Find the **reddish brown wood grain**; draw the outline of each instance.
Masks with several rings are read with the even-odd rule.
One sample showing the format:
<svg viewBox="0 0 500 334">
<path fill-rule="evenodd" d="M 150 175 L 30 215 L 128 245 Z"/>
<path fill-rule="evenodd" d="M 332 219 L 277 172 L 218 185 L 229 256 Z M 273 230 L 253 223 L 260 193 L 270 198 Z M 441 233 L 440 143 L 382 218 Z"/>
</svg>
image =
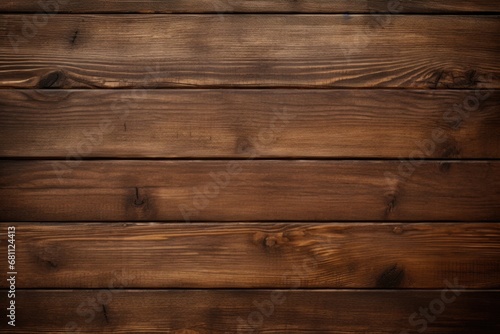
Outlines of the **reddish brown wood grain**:
<svg viewBox="0 0 500 334">
<path fill-rule="evenodd" d="M 6 244 L 7 226 L 15 226 L 17 250 L 16 262 L 20 272 L 17 282 L 17 288 L 107 288 L 110 281 L 122 276 L 134 276 L 127 288 L 292 288 L 299 284 L 301 288 L 379 288 L 418 289 L 425 288 L 440 289 L 446 287 L 445 280 L 455 278 L 470 289 L 500 288 L 500 225 L 496 223 L 396 223 L 392 224 L 374 223 L 204 223 L 193 224 L 173 223 L 65 223 L 1 223 L 2 244 Z M 6 288 L 8 283 L 2 280 L 1 287 Z M 0 253 L 6 256 L 6 246 Z"/>
<path fill-rule="evenodd" d="M 474 88 L 479 86 L 499 88 L 500 68 L 497 61 L 500 45 L 497 37 L 500 24 L 497 15 L 477 16 L 396 15 L 387 17 L 368 15 L 339 16 L 335 15 L 231 15 L 222 20 L 219 15 L 58 15 L 50 18 L 50 22 L 27 34 L 23 15 L 0 15 L 0 88 L 153 88 L 238 87 L 379 88 Z"/>
<path fill-rule="evenodd" d="M 19 291 L 17 301 L 19 308 L 15 333 L 30 333 L 42 331 L 54 333 L 73 333 L 77 330 L 83 333 L 174 333 L 178 334 L 223 333 L 247 333 L 256 332 L 270 334 L 293 333 L 386 333 L 411 333 L 426 327 L 426 333 L 441 334 L 467 334 L 471 333 L 486 334 L 496 333 L 500 327 L 496 315 L 500 304 L 499 291 L 463 291 L 454 286 L 451 290 L 444 290 L 444 298 L 441 290 L 412 290 L 408 291 L 386 290 L 379 291 L 361 290 L 342 291 L 320 290 L 310 291 L 292 290 L 113 290 L 63 290 L 47 291 L 41 290 Z M 444 305 L 443 312 L 436 317 L 429 315 L 433 321 L 423 321 L 423 317 L 418 314 L 420 308 L 428 309 L 431 302 L 434 308 L 439 301 Z M 416 312 L 416 316 L 411 324 L 409 318 Z M 4 303 L 6 293 L 2 293 L 0 297 Z M 461 285 L 450 278 L 452 285 Z M 450 303 L 443 302 L 442 297 Z"/>
<path fill-rule="evenodd" d="M 5 0 L 0 3 L 0 220 L 1 318 L 1 333 L 59 333 L 280 334 L 373 333 L 496 334 L 500 332 L 500 222 L 500 128 L 499 97 L 500 7 L 497 1 L 357 0 L 40 0 Z M 7 277 L 7 226 L 16 226 L 16 327 L 7 326 Z"/>
<path fill-rule="evenodd" d="M 241 149 L 241 143 L 252 143 L 252 153 L 260 157 L 379 158 L 392 158 L 407 157 L 414 154 L 427 158 L 500 158 L 500 95 L 498 90 L 432 91 L 390 90 L 189 90 L 176 90 L 7 90 L 0 90 L 0 155 L 6 157 L 64 158 L 80 150 L 82 158 L 100 157 L 121 158 L 182 158 L 197 157 L 216 158 L 249 157 L 249 152 Z M 439 142 L 434 141 L 436 131 L 441 133 Z"/>
<path fill-rule="evenodd" d="M 190 160 L 172 161 L 67 161 L 5 161 L 0 163 L 0 216 L 5 221 L 181 221 L 185 219 L 192 221 L 345 221 L 399 221 L 404 220 L 433 221 L 437 220 L 464 221 L 498 220 L 500 212 L 500 163 L 496 161 L 420 161 L 414 165 L 408 162 L 390 161 L 305 161 L 241 160 L 211 161 Z"/>
</svg>

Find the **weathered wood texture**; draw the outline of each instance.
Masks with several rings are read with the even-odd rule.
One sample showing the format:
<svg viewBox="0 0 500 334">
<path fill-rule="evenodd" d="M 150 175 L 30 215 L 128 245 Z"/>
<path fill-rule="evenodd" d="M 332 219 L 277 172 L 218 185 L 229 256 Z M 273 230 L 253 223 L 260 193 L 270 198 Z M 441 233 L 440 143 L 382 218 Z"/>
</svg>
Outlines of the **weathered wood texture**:
<svg viewBox="0 0 500 334">
<path fill-rule="evenodd" d="M 349 16 L 329 15 L 230 15 L 222 19 L 217 15 L 134 15 L 132 20 L 129 15 L 59 15 L 48 18 L 48 22 L 29 30 L 22 15 L 0 15 L 0 88 L 90 88 L 173 87 L 312 87 L 471 88 L 481 85 L 485 87 L 500 88 L 500 66 L 498 60 L 500 45 L 498 34 L 500 23 L 498 16 L 394 16 L 358 15 Z"/>
<path fill-rule="evenodd" d="M 108 288 L 109 282 L 124 275 L 135 278 L 127 284 L 128 288 L 290 288 L 298 286 L 304 288 L 444 288 L 446 279 L 456 278 L 468 288 L 500 288 L 500 224 L 496 223 L 413 223 L 409 224 L 357 223 L 287 223 L 267 224 L 259 223 L 219 224 L 202 223 L 196 224 L 118 223 L 69 223 L 65 224 L 9 223 L 0 225 L 2 232 L 9 226 L 15 226 L 17 231 L 16 243 L 17 247 L 16 266 L 22 269 L 17 278 L 17 288 Z M 7 280 L 2 280 L 0 287 L 7 288 Z M 6 236 L 6 231 L 0 239 L 2 243 Z M 0 253 L 6 256 L 6 246 Z"/>
<path fill-rule="evenodd" d="M 500 162 L 496 161 L 425 161 L 408 162 L 390 161 L 277 161 L 270 160 L 186 161 L 62 161 L 4 161 L 0 163 L 0 216 L 3 220 L 36 221 L 134 221 L 179 220 L 188 219 L 192 221 L 256 221 L 263 220 L 320 221 L 436 220 L 467 221 L 500 220 Z"/>
<path fill-rule="evenodd" d="M 500 7 L 495 0 L 438 0 L 434 1 L 424 0 L 401 0 L 397 1 L 379 0 L 304 0 L 297 1 L 291 0 L 159 0 L 136 0 L 58 0 L 56 6 L 56 0 L 44 0 L 37 2 L 30 0 L 3 0 L 0 4 L 0 11 L 15 12 L 37 12 L 60 13 L 215 13 L 233 12 L 270 13 L 369 13 L 377 12 L 390 13 L 455 13 L 466 12 L 471 13 L 500 12 Z"/>
<path fill-rule="evenodd" d="M 173 333 L 177 334 L 226 333 L 249 333 L 256 332 L 268 334 L 339 333 L 413 333 L 424 328 L 426 333 L 453 334 L 496 334 L 500 328 L 497 312 L 500 307 L 500 291 L 461 291 L 461 286 L 445 290 L 395 291 L 338 291 L 318 290 L 314 291 L 266 290 L 147 290 L 73 290 L 46 291 L 40 290 L 18 291 L 16 300 L 19 304 L 17 326 L 11 333 L 56 332 L 74 333 L 78 330 L 88 333 Z M 420 307 L 427 310 L 430 321 L 418 314 Z M 435 317 L 428 308 L 443 312 Z M 5 305 L 6 293 L 3 289 L 0 298 Z M 450 284 L 462 285 L 450 277 Z"/>
<path fill-rule="evenodd" d="M 196 157 L 247 157 L 254 153 L 260 157 L 383 158 L 399 158 L 413 154 L 426 158 L 500 158 L 500 91 L 451 90 L 435 91 L 386 90 L 277 90 L 89 90 L 0 90 L 0 155 L 6 157 L 64 157 L 80 148 L 83 157 L 147 157 L 151 158 Z M 249 141 L 254 145 L 251 154 L 239 146 Z M 436 142 L 435 135 L 438 131 L 441 138 Z"/>
</svg>

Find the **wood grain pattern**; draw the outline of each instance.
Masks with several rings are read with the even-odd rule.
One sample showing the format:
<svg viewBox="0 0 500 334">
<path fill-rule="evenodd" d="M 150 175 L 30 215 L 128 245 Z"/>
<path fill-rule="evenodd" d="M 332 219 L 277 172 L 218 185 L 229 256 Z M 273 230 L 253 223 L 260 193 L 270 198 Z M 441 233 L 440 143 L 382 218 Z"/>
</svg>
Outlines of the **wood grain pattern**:
<svg viewBox="0 0 500 334">
<path fill-rule="evenodd" d="M 323 15 L 230 15 L 223 20 L 217 15 L 59 15 L 50 18 L 50 24 L 41 25 L 29 32 L 22 15 L 0 15 L 0 88 L 113 88 L 208 87 L 310 87 L 333 88 L 358 87 L 419 88 L 473 88 L 479 86 L 500 88 L 500 67 L 498 61 L 500 41 L 497 37 L 500 24 L 499 16 L 396 16 L 356 15 L 351 16 Z"/>
<path fill-rule="evenodd" d="M 397 158 L 416 154 L 425 158 L 500 158 L 500 91 L 480 91 L 343 90 L 223 90 L 89 90 L 0 90 L 0 155 L 6 157 L 64 158 L 80 147 L 83 157 L 148 158 L 204 157 L 213 158 L 249 157 L 249 152 L 238 148 L 246 141 L 253 143 L 253 153 L 260 157 L 383 158 Z M 436 131 L 442 132 L 438 143 L 433 139 Z M 478 102 L 470 108 L 469 101 Z"/>
<path fill-rule="evenodd" d="M 16 282 L 18 288 L 107 288 L 109 283 L 118 276 L 134 277 L 127 288 L 292 288 L 299 284 L 303 288 L 445 288 L 445 279 L 455 278 L 470 289 L 500 288 L 500 223 L 417 223 L 413 224 L 355 223 L 285 223 L 269 224 L 259 223 L 219 224 L 97 223 L 40 224 L 36 223 L 2 223 L 0 229 L 5 232 L 8 226 L 15 226 L 17 231 L 17 244 L 16 266 L 23 269 Z M 0 287 L 7 288 L 7 282 L 2 280 Z M 6 246 L 0 252 L 6 258 Z M 6 236 L 6 231 L 1 238 L 2 244 Z"/>
<path fill-rule="evenodd" d="M 384 0 L 372 0 L 368 1 L 356 0 L 303 0 L 299 1 L 287 0 L 187 0 L 178 1 L 172 0 L 167 1 L 163 0 L 84 0 L 59 0 L 60 6 L 55 5 L 53 0 L 44 0 L 40 4 L 31 0 L 3 0 L 0 4 L 0 11 L 21 12 L 78 13 L 201 13 L 247 12 L 256 13 L 344 13 L 348 12 L 355 13 L 370 13 L 374 12 L 391 13 L 421 13 L 500 12 L 498 3 L 491 0 L 441 0 L 437 1 L 421 0 L 402 0 L 395 2 Z"/>
<path fill-rule="evenodd" d="M 338 291 L 318 290 L 314 291 L 266 290 L 124 290 L 99 290 L 19 291 L 16 300 L 19 306 L 17 323 L 15 333 L 49 332 L 54 333 L 74 333 L 78 330 L 83 333 L 173 333 L 177 334 L 232 333 L 301 334 L 306 333 L 414 333 L 426 325 L 426 333 L 453 334 L 493 334 L 498 332 L 500 325 L 496 315 L 500 305 L 500 291 L 462 291 L 454 287 L 450 290 L 390 291 Z M 409 318 L 421 308 L 429 309 L 430 303 L 437 311 L 439 300 L 448 300 L 439 316 L 429 315 L 432 322 L 424 320 L 418 313 L 411 324 Z M 6 293 L 2 292 L 0 299 L 4 305 Z M 452 277 L 449 283 L 455 283 Z"/>
<path fill-rule="evenodd" d="M 277 161 L 270 160 L 186 161 L 62 161 L 4 161 L 0 163 L 0 216 L 5 221 L 153 221 L 164 220 L 175 221 L 187 219 L 191 221 L 255 221 L 266 220 L 303 221 L 318 220 L 322 221 L 437 220 L 463 221 L 500 220 L 500 161 L 475 161 L 467 162 L 439 161 L 415 162 L 416 166 L 408 162 L 390 161 Z"/>
<path fill-rule="evenodd" d="M 336 334 L 411 334 L 500 334 L 500 62 L 500 2 L 491 0 L 147 0 L 1 0 L 0 5 L 0 258 L 0 269 L 8 278 L 16 270 L 14 300 L 12 279 L 0 279 L 1 333 Z M 15 300 L 16 327 L 7 326 L 6 308 Z M 15 225 L 15 268 L 11 251 L 2 246 L 14 240 L 6 231 Z"/>
</svg>

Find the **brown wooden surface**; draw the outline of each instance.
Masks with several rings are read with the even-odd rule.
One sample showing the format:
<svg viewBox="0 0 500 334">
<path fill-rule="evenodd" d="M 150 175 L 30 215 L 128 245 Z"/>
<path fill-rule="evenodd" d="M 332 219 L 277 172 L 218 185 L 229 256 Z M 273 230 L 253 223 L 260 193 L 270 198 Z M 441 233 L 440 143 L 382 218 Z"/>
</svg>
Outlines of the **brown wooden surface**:
<svg viewBox="0 0 500 334">
<path fill-rule="evenodd" d="M 500 67 L 498 62 L 500 21 L 498 16 L 390 16 L 382 23 L 374 15 L 354 15 L 348 17 L 337 15 L 231 15 L 222 20 L 219 15 L 134 15 L 132 20 L 129 15 L 70 15 L 62 14 L 49 18 L 50 22 L 37 28 L 22 42 L 13 42 L 27 32 L 23 15 L 0 15 L 0 88 L 67 88 L 196 87 L 318 87 L 326 88 L 347 87 L 426 88 L 472 88 L 481 84 L 485 87 L 500 88 Z"/>
<path fill-rule="evenodd" d="M 271 160 L 183 161 L 95 161 L 69 162 L 61 161 L 4 161 L 0 163 L 0 216 L 3 220 L 34 221 L 128 221 L 183 220 L 187 215 L 191 221 L 253 221 L 286 220 L 301 221 L 324 220 L 338 221 L 411 220 L 456 220 L 461 221 L 498 220 L 500 216 L 500 161 L 434 161 L 420 162 L 410 175 L 404 176 L 411 164 L 397 161 L 275 161 Z M 227 181 L 228 170 L 232 174 Z"/>
<path fill-rule="evenodd" d="M 340 90 L 280 90 L 148 90 L 139 92 L 132 90 L 89 90 L 0 90 L 0 156 L 12 157 L 64 158 L 81 143 L 87 151 L 82 157 L 147 157 L 151 158 L 194 157 L 249 157 L 249 152 L 239 149 L 240 143 L 253 142 L 253 154 L 263 157 L 330 157 L 399 158 L 415 154 L 427 158 L 500 158 L 500 94 L 498 90 L 477 92 L 473 90 L 458 91 Z M 470 97 L 476 98 L 476 93 L 482 98 L 475 110 L 469 112 L 463 107 Z M 434 131 L 442 131 L 443 142 L 434 142 Z M 109 125 L 106 131 L 101 131 L 102 122 Z M 454 104 L 462 107 L 453 110 Z"/>
<path fill-rule="evenodd" d="M 441 290 L 396 291 L 341 291 L 317 290 L 313 291 L 265 290 L 122 290 L 112 293 L 107 290 L 57 290 L 53 291 L 32 290 L 18 292 L 17 300 L 21 306 L 18 311 L 18 325 L 10 333 L 56 332 L 74 333 L 76 328 L 85 333 L 174 333 L 178 334 L 211 333 L 238 333 L 238 317 L 243 320 L 239 333 L 250 333 L 249 327 L 259 333 L 273 334 L 292 333 L 296 334 L 311 333 L 401 333 L 404 329 L 413 334 L 423 325 L 413 326 L 409 323 L 409 317 L 420 308 L 429 308 L 430 303 L 441 298 Z M 427 324 L 426 333 L 469 334 L 495 334 L 500 328 L 496 317 L 500 304 L 500 293 L 496 291 L 457 291 L 458 297 L 448 290 L 444 295 L 447 300 L 455 298 L 453 302 L 446 304 L 443 312 Z M 260 305 L 268 317 L 262 315 L 262 324 L 253 328 L 244 324 L 247 318 L 259 320 L 259 310 L 255 304 Z M 0 298 L 4 304 L 6 293 L 3 289 Z M 271 299 L 277 302 L 271 310 Z M 424 319 L 418 315 L 415 321 Z"/>
<path fill-rule="evenodd" d="M 497 2 L 493 0 L 476 0 L 472 1 L 462 0 L 402 0 L 398 2 L 383 0 L 304 0 L 297 1 L 289 0 L 159 0 L 136 0 L 70 0 L 62 1 L 60 6 L 53 6 L 41 5 L 37 2 L 30 0 L 3 0 L 0 4 L 0 11 L 23 12 L 80 13 L 164 13 L 220 13 L 224 12 L 281 13 L 344 13 L 348 12 L 363 13 L 381 12 L 386 13 L 427 13 L 486 12 L 499 12 L 500 8 Z M 41 3 L 46 4 L 52 2 L 47 0 Z"/>
<path fill-rule="evenodd" d="M 61 224 L 39 223 L 1 223 L 1 243 L 5 244 L 7 226 L 15 226 L 17 231 L 17 267 L 21 269 L 17 281 L 17 288 L 106 288 L 115 277 L 128 276 L 135 278 L 128 283 L 127 288 L 291 288 L 299 284 L 303 288 L 446 288 L 444 281 L 455 277 L 468 288 L 500 288 L 500 227 L 498 223 L 414 223 L 410 224 L 358 223 L 287 223 L 269 224 L 257 223 L 221 224 L 201 223 L 197 224 L 119 223 L 73 223 Z M 7 282 L 3 280 L 0 287 L 7 288 Z M 6 246 L 0 253 L 6 257 Z"/>
<path fill-rule="evenodd" d="M 500 330 L 500 122 L 499 1 L 431 0 L 40 0 L 0 1 L 0 222 L 0 278 L 1 333 L 19 333 L 322 334 L 386 333 L 497 334 Z M 16 327 L 7 326 L 8 284 L 9 270 L 16 270 Z M 16 226 L 16 269 L 7 267 L 8 226 Z M 454 299 L 425 321 L 414 313 L 435 309 L 454 293 L 446 290 L 452 282 L 460 288 Z M 240 324 L 253 319 L 253 327 Z"/>
</svg>

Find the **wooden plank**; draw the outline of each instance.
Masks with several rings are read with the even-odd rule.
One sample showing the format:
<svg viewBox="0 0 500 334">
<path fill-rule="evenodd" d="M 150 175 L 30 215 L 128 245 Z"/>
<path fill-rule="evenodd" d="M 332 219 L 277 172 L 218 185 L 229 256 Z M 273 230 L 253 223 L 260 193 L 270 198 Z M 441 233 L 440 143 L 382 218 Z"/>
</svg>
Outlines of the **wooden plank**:
<svg viewBox="0 0 500 334">
<path fill-rule="evenodd" d="M 500 158 L 500 91 L 449 90 L 435 91 L 387 90 L 147 90 L 139 92 L 132 90 L 79 91 L 43 90 L 0 90 L 0 156 L 9 157 L 65 158 L 80 149 L 81 157 L 100 157 L 129 158 L 134 157 L 157 158 L 198 157 L 219 158 L 246 157 L 253 153 L 260 157 L 397 158 L 417 154 L 427 158 Z M 252 153 L 239 149 L 240 144 L 248 141 L 254 145 Z M 435 132 L 442 132 L 439 143 L 434 142 Z"/>
<path fill-rule="evenodd" d="M 128 276 L 134 278 L 126 287 L 135 288 L 293 288 L 299 281 L 302 288 L 444 288 L 446 278 L 455 277 L 468 288 L 500 288 L 500 223 L 417 223 L 407 224 L 363 223 L 285 224 L 246 223 L 220 224 L 97 223 L 40 224 L 36 223 L 2 223 L 0 227 L 2 245 L 7 237 L 7 226 L 14 226 L 16 230 L 16 266 L 20 271 L 16 283 L 17 288 L 106 288 L 115 277 Z M 2 247 L 0 253 L 7 259 L 7 247 Z M 0 287 L 7 288 L 7 280 L 2 280 Z"/>
<path fill-rule="evenodd" d="M 500 8 L 497 2 L 489 0 L 477 0 L 473 1 L 459 0 L 450 1 L 402 0 L 393 2 L 386 0 L 355 1 L 351 0 L 303 0 L 299 1 L 283 0 L 190 0 L 176 1 L 154 0 L 116 0 L 112 1 L 106 0 L 49 0 L 43 0 L 37 3 L 31 0 L 3 0 L 0 4 L 0 11 L 9 12 L 83 13 L 223 13 L 227 12 L 250 13 L 364 13 L 380 12 L 396 14 L 411 13 L 449 13 L 472 12 L 499 12 Z"/>
<path fill-rule="evenodd" d="M 196 160 L 166 161 L 66 161 L 1 161 L 0 166 L 0 216 L 5 221 L 183 221 L 269 221 L 273 220 L 294 221 L 378 221 L 382 220 L 401 221 L 467 221 L 500 220 L 500 161 L 494 161 L 337 161 L 296 161 L 252 160 L 202 161 Z"/>
<path fill-rule="evenodd" d="M 500 291 L 463 291 L 460 283 L 450 278 L 450 288 L 439 290 L 401 291 L 394 290 L 385 291 L 277 290 L 115 290 L 65 290 L 53 291 L 33 290 L 16 292 L 16 329 L 10 332 L 21 333 L 45 332 L 58 333 L 74 333 L 78 331 L 85 333 L 176 333 L 180 334 L 203 333 L 252 333 L 256 332 L 269 334 L 288 333 L 413 333 L 419 330 L 428 333 L 470 334 L 496 334 L 500 328 L 497 312 L 500 307 Z M 0 298 L 5 306 L 7 292 L 3 290 Z"/>
<path fill-rule="evenodd" d="M 497 37 L 500 24 L 499 16 L 392 16 L 358 15 L 349 16 L 329 15 L 230 15 L 221 20 L 220 15 L 58 15 L 50 18 L 50 23 L 40 24 L 30 30 L 23 15 L 0 15 L 0 88 L 109 88 L 214 87 L 310 87 L 333 88 L 358 87 L 417 88 L 471 88 L 479 86 L 500 88 L 500 67 L 498 60 L 500 41 Z"/>
</svg>

